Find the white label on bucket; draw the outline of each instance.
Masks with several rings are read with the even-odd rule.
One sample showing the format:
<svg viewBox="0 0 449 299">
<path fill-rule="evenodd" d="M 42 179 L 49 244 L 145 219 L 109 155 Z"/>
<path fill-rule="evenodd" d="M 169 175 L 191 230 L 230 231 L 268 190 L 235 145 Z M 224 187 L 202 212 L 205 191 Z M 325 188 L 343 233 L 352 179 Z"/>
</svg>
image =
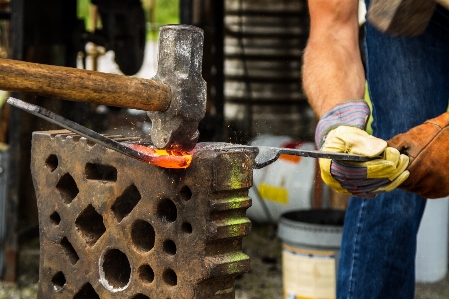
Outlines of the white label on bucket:
<svg viewBox="0 0 449 299">
<path fill-rule="evenodd" d="M 283 279 L 285 299 L 336 299 L 336 268 L 335 253 L 331 251 L 309 250 L 292 247 L 285 244 L 283 246 Z"/>
</svg>

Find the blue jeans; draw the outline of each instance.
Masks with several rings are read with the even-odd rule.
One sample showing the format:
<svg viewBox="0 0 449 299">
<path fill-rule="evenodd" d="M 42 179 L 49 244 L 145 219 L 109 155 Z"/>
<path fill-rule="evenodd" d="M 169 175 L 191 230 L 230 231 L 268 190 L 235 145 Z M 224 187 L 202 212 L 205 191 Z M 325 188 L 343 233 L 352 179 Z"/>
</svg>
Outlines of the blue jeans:
<svg viewBox="0 0 449 299">
<path fill-rule="evenodd" d="M 394 37 L 388 36 L 367 25 L 365 45 L 367 60 L 367 77 L 370 96 L 373 103 L 373 131 L 374 135 L 386 140 L 446 111 L 448 107 L 449 91 L 449 12 L 438 7 L 429 26 L 423 35 L 416 37 Z M 391 192 L 382 194 L 371 200 L 365 200 L 358 198 L 351 198 L 348 207 L 344 227 L 337 283 L 337 298 L 344 299 L 404 298 L 413 299 L 415 286 L 415 267 L 416 237 L 422 215 L 427 201 L 417 195 L 397 189 Z"/>
</svg>

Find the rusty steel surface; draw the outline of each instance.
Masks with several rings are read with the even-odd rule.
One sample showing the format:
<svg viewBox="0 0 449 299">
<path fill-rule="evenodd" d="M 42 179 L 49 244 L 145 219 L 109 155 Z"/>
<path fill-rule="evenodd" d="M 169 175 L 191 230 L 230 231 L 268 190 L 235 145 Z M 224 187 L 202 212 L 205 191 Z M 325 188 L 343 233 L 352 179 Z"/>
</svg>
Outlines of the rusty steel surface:
<svg viewBox="0 0 449 299">
<path fill-rule="evenodd" d="M 31 168 L 38 202 L 40 234 L 40 266 L 38 298 L 92 298 L 171 299 L 208 298 L 226 299 L 235 297 L 234 282 L 236 276 L 249 270 L 249 257 L 241 251 L 242 238 L 250 233 L 251 223 L 246 217 L 246 209 L 252 204 L 247 191 L 252 186 L 253 151 L 237 151 L 203 150 L 194 155 L 192 165 L 184 170 L 168 170 L 144 163 L 100 146 L 68 131 L 33 132 Z"/>
</svg>

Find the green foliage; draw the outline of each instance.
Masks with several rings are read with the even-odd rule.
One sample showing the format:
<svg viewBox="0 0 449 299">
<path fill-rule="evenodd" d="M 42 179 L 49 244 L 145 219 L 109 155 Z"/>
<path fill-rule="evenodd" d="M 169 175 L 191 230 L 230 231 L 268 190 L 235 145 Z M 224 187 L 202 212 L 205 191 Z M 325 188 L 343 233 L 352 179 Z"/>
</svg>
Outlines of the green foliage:
<svg viewBox="0 0 449 299">
<path fill-rule="evenodd" d="M 179 24 L 179 0 L 156 0 L 155 17 L 155 22 L 160 25 L 173 24 Z"/>
<path fill-rule="evenodd" d="M 159 27 L 168 24 L 179 24 L 179 0 L 144 0 L 143 2 L 147 17 L 148 25 L 147 40 L 155 40 L 157 39 Z M 154 19 L 150 21 L 150 4 L 154 1 L 153 13 Z"/>
<path fill-rule="evenodd" d="M 153 1 L 147 0 L 142 0 L 143 5 L 146 12 L 147 21 L 149 25 L 148 28 L 157 32 L 160 26 L 168 24 L 179 24 L 179 0 L 155 0 L 154 15 L 154 19 L 155 20 L 150 20 L 149 16 L 150 4 Z M 79 19 L 84 19 L 87 31 L 88 29 L 89 31 L 92 27 L 89 16 L 90 10 L 89 8 L 90 4 L 90 0 L 78 0 L 78 10 L 77 14 Z M 148 33 L 147 37 L 153 39 L 158 34 L 150 34 L 150 29 Z M 150 24 L 151 21 L 155 23 Z"/>
<path fill-rule="evenodd" d="M 92 29 L 89 19 L 89 12 L 90 0 L 78 0 L 77 5 L 77 16 L 79 19 L 83 19 L 85 21 L 86 29 L 90 30 L 91 27 Z"/>
</svg>

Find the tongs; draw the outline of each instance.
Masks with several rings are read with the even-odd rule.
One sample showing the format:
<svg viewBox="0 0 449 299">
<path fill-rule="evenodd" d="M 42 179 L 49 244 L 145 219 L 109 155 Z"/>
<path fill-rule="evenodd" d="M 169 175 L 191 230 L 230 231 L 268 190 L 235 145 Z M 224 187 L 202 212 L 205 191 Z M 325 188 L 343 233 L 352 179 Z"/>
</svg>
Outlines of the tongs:
<svg viewBox="0 0 449 299">
<path fill-rule="evenodd" d="M 39 106 L 25 102 L 11 97 L 7 99 L 7 103 L 64 128 L 82 136 L 98 144 L 146 163 L 149 163 L 154 157 L 145 152 L 135 150 L 124 143 L 118 142 L 101 134 L 87 128 Z M 372 158 L 358 155 L 342 153 L 326 152 L 315 150 L 310 150 L 283 148 L 264 146 L 260 146 L 242 145 L 226 143 L 218 147 L 209 147 L 211 149 L 218 150 L 251 150 L 257 153 L 253 166 L 254 169 L 259 169 L 271 164 L 277 160 L 282 154 L 306 157 L 334 159 L 344 161 L 351 161 L 360 162 L 372 160 L 379 157 Z M 197 151 L 208 147 L 200 144 L 198 144 L 196 148 L 189 153 L 193 154 Z M 145 140 L 136 142 L 139 144 L 151 147 L 151 143 Z"/>
</svg>

